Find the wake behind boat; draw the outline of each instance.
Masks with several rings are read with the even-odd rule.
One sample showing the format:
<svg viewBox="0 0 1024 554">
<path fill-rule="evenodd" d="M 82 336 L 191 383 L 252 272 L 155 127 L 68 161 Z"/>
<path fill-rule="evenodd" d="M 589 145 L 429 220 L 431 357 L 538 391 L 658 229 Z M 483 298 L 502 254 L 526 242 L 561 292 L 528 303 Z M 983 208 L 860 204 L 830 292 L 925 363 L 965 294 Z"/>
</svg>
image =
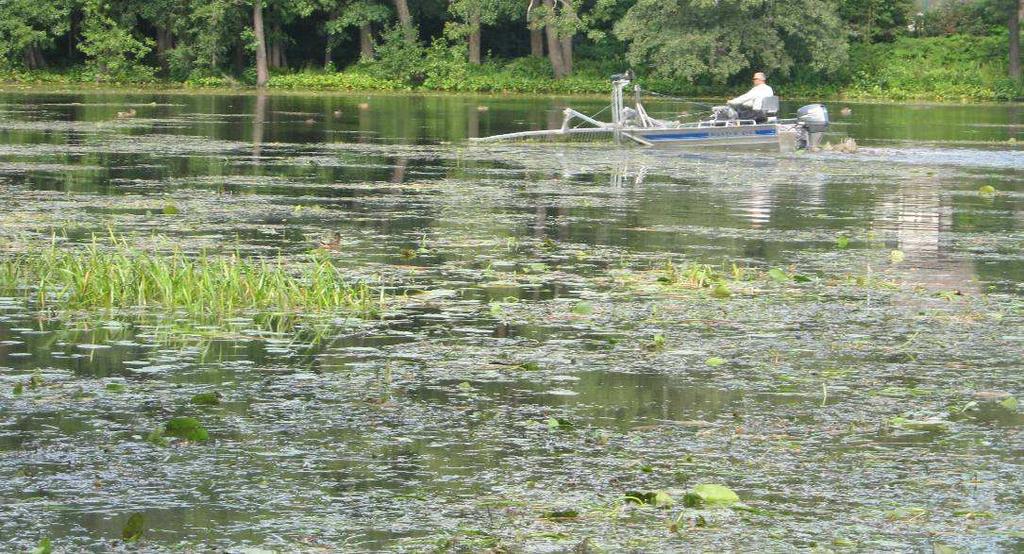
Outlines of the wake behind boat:
<svg viewBox="0 0 1024 554">
<path fill-rule="evenodd" d="M 715 147 L 738 148 L 766 148 L 784 151 L 817 147 L 829 125 L 828 109 L 822 104 L 805 105 L 798 110 L 795 118 L 778 119 L 779 98 L 775 96 L 764 98 L 760 109 L 741 119 L 730 106 L 715 106 L 711 117 L 702 121 L 686 122 L 657 119 L 649 115 L 641 100 L 642 93 L 640 85 L 633 85 L 634 97 L 633 107 L 624 106 L 624 89 L 633 82 L 633 73 L 629 72 L 612 76 L 611 122 L 603 122 L 570 108 L 565 108 L 562 126 L 557 129 L 518 132 L 471 139 L 476 142 L 490 142 L 524 140 L 592 140 L 609 139 L 620 145 L 625 140 L 647 147 L 667 146 L 700 148 Z"/>
</svg>

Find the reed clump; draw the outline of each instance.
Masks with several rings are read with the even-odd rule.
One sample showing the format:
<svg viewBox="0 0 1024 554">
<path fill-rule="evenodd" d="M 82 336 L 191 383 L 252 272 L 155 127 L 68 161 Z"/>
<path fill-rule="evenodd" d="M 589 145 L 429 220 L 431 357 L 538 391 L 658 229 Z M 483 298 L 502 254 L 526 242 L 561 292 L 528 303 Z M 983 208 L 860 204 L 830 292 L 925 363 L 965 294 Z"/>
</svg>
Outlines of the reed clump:
<svg viewBox="0 0 1024 554">
<path fill-rule="evenodd" d="M 81 249 L 68 249 L 54 244 L 0 261 L 0 287 L 8 290 L 27 287 L 32 290 L 40 307 L 56 305 L 73 309 L 107 308 L 112 309 L 157 307 L 205 316 L 226 315 L 245 311 L 316 312 L 343 311 L 369 316 L 380 310 L 380 300 L 366 283 L 351 282 L 326 256 L 311 255 L 296 261 L 249 259 L 237 255 L 215 256 L 189 254 L 179 251 L 168 253 L 153 252 L 132 247 L 122 240 L 112 237 L 110 244 L 102 246 L 95 242 Z"/>
</svg>

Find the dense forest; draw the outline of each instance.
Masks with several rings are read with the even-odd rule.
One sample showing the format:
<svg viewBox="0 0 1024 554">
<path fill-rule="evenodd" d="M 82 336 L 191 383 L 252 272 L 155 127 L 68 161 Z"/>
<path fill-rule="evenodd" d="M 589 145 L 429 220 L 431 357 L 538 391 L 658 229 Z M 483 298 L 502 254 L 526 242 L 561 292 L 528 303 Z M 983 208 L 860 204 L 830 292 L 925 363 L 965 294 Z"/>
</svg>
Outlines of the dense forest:
<svg viewBox="0 0 1024 554">
<path fill-rule="evenodd" d="M 300 88 L 424 88 L 442 90 L 591 92 L 605 75 L 629 66 L 666 89 L 701 92 L 745 82 L 751 70 L 767 71 L 773 82 L 790 84 L 792 89 L 858 93 L 862 96 L 915 97 L 923 89 L 940 98 L 1012 99 L 1021 97 L 1019 39 L 1023 0 L 948 0 L 925 7 L 913 0 L 794 0 L 783 2 L 753 0 L 245 0 L 4 0 L 0 17 L 0 75 L 6 80 L 144 83 L 159 80 L 213 86 L 232 84 Z"/>
</svg>

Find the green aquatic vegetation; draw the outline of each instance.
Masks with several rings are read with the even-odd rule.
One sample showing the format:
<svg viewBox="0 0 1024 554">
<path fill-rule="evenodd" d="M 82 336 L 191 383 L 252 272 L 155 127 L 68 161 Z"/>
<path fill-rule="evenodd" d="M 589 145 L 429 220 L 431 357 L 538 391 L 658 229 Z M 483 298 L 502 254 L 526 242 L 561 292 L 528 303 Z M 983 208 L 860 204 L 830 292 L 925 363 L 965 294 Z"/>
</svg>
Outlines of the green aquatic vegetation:
<svg viewBox="0 0 1024 554">
<path fill-rule="evenodd" d="M 655 334 L 649 342 L 645 344 L 646 349 L 653 351 L 657 351 L 665 349 L 666 344 L 666 340 L 663 334 L 657 333 L 659 334 Z"/>
<path fill-rule="evenodd" d="M 172 418 L 164 426 L 163 431 L 163 435 L 181 438 L 194 442 L 200 442 L 208 440 L 209 437 L 208 432 L 197 419 L 191 417 L 184 416 Z"/>
<path fill-rule="evenodd" d="M 593 305 L 587 302 L 578 302 L 572 309 L 572 313 L 576 315 L 589 315 L 593 314 L 594 310 Z"/>
<path fill-rule="evenodd" d="M 724 283 L 719 283 L 714 286 L 711 292 L 711 296 L 715 298 L 723 299 L 728 298 L 732 296 L 732 292 L 730 288 Z"/>
<path fill-rule="evenodd" d="M 890 261 L 894 264 L 902 263 L 905 259 L 905 254 L 900 250 L 891 250 L 889 257 Z"/>
<path fill-rule="evenodd" d="M 134 542 L 139 540 L 144 532 L 145 528 L 145 522 L 143 514 L 139 513 L 135 513 L 130 516 L 122 530 L 122 538 L 127 542 Z"/>
<path fill-rule="evenodd" d="M 163 207 L 162 212 L 165 215 L 176 215 L 180 213 L 179 209 L 176 205 L 172 203 L 168 203 Z"/>
<path fill-rule="evenodd" d="M 849 245 L 849 238 L 844 235 L 839 235 L 836 240 L 836 247 L 839 249 L 846 249 Z"/>
<path fill-rule="evenodd" d="M 783 270 L 778 268 L 772 268 L 767 272 L 767 276 L 772 280 L 778 283 L 787 283 L 791 281 L 790 275 Z"/>
<path fill-rule="evenodd" d="M 689 507 L 729 507 L 739 502 L 740 500 L 737 494 L 726 486 L 717 484 L 702 484 L 695 487 L 684 495 L 684 504 Z"/>
<path fill-rule="evenodd" d="M 24 390 L 24 386 L 23 383 L 14 383 L 12 393 L 16 396 L 22 395 Z"/>
<path fill-rule="evenodd" d="M 43 538 L 31 552 L 31 554 L 52 554 L 53 548 L 51 539 L 47 538 Z"/>
<path fill-rule="evenodd" d="M 661 508 L 667 508 L 675 505 L 675 500 L 669 492 L 662 490 L 657 490 L 653 491 L 627 491 L 624 495 L 625 502 L 641 505 L 646 505 Z"/>
<path fill-rule="evenodd" d="M 982 185 L 978 190 L 979 194 L 984 195 L 994 195 L 997 191 L 994 186 L 990 185 Z"/>
<path fill-rule="evenodd" d="M 306 313 L 313 312 L 346 311 L 368 316 L 378 311 L 381 303 L 366 283 L 354 283 L 325 256 L 311 255 L 292 261 L 247 259 L 237 255 L 215 257 L 204 254 L 192 255 L 179 251 L 160 253 L 131 247 L 123 240 L 113 238 L 108 249 L 94 242 L 82 249 L 61 248 L 53 244 L 47 248 L 37 249 L 0 261 L 0 288 L 12 289 L 29 287 L 35 290 L 35 297 L 41 307 L 59 304 L 78 309 L 102 308 L 155 307 L 184 310 L 194 315 L 223 316 L 249 310 L 263 310 Z"/>
<path fill-rule="evenodd" d="M 710 357 L 705 360 L 705 364 L 710 367 L 718 367 L 727 363 L 727 360 L 719 357 Z"/>
<path fill-rule="evenodd" d="M 215 391 L 213 392 L 201 393 L 194 395 L 191 399 L 191 403 L 197 405 L 204 405 L 208 406 L 219 405 L 222 397 L 221 393 Z"/>
<path fill-rule="evenodd" d="M 105 386 L 105 390 L 109 392 L 120 393 L 124 392 L 126 389 L 125 385 L 121 383 L 107 383 Z"/>
<path fill-rule="evenodd" d="M 722 276 L 711 266 L 707 264 L 689 264 L 681 269 L 669 260 L 662 269 L 662 275 L 657 279 L 659 283 L 667 285 L 677 285 L 692 288 L 707 288 L 722 280 Z"/>
</svg>

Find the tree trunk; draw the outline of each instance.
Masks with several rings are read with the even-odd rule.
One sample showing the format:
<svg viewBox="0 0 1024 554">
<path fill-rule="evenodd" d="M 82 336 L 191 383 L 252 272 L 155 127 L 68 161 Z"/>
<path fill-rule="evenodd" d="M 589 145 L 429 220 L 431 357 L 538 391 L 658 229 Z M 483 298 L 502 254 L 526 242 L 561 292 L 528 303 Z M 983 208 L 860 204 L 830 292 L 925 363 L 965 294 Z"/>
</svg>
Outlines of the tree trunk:
<svg viewBox="0 0 1024 554">
<path fill-rule="evenodd" d="M 254 33 L 256 40 L 256 59 L 257 87 L 261 88 L 266 87 L 269 77 L 269 70 L 267 64 L 267 59 L 266 44 L 264 30 L 262 8 L 262 0 L 255 0 L 253 6 L 253 23 Z"/>
<path fill-rule="evenodd" d="M 573 73 L 573 40 L 571 36 L 560 39 L 560 43 L 562 52 L 563 64 L 566 76 Z"/>
<path fill-rule="evenodd" d="M 159 57 L 163 58 L 167 52 L 169 50 L 173 48 L 173 38 L 171 30 L 169 28 L 162 26 L 158 26 L 156 32 L 156 50 Z"/>
<path fill-rule="evenodd" d="M 1021 70 L 1020 51 L 1020 2 L 1014 2 L 1010 9 L 1008 25 L 1009 29 L 1009 78 L 1020 81 L 1022 74 Z"/>
<path fill-rule="evenodd" d="M 564 62 L 560 40 L 557 35 L 557 30 L 551 26 L 545 26 L 545 32 L 547 41 L 548 53 L 549 59 L 552 65 L 556 79 L 560 79 L 567 75 Z M 544 0 L 544 5 L 550 10 L 554 11 L 554 0 Z"/>
<path fill-rule="evenodd" d="M 407 0 L 393 0 L 393 1 L 401 27 L 402 27 L 408 41 L 414 41 L 416 37 L 411 15 L 408 5 Z"/>
<path fill-rule="evenodd" d="M 474 11 L 470 19 L 471 32 L 469 36 L 468 55 L 470 64 L 476 65 L 480 65 L 481 61 L 481 28 L 479 11 Z"/>
<path fill-rule="evenodd" d="M 40 69 L 44 69 L 47 65 L 41 50 L 37 45 L 34 44 L 29 46 L 24 50 L 23 59 L 26 67 L 31 70 Z"/>
<path fill-rule="evenodd" d="M 368 22 L 360 27 L 360 57 L 364 60 L 371 60 L 375 58 L 375 54 L 371 27 Z"/>
<path fill-rule="evenodd" d="M 240 75 L 245 72 L 246 60 L 246 55 L 244 47 L 242 44 L 236 44 L 234 48 L 233 61 L 233 67 L 235 75 Z"/>
<path fill-rule="evenodd" d="M 538 29 L 530 29 L 530 34 L 531 56 L 536 57 L 544 57 L 544 35 L 542 30 Z"/>
</svg>

